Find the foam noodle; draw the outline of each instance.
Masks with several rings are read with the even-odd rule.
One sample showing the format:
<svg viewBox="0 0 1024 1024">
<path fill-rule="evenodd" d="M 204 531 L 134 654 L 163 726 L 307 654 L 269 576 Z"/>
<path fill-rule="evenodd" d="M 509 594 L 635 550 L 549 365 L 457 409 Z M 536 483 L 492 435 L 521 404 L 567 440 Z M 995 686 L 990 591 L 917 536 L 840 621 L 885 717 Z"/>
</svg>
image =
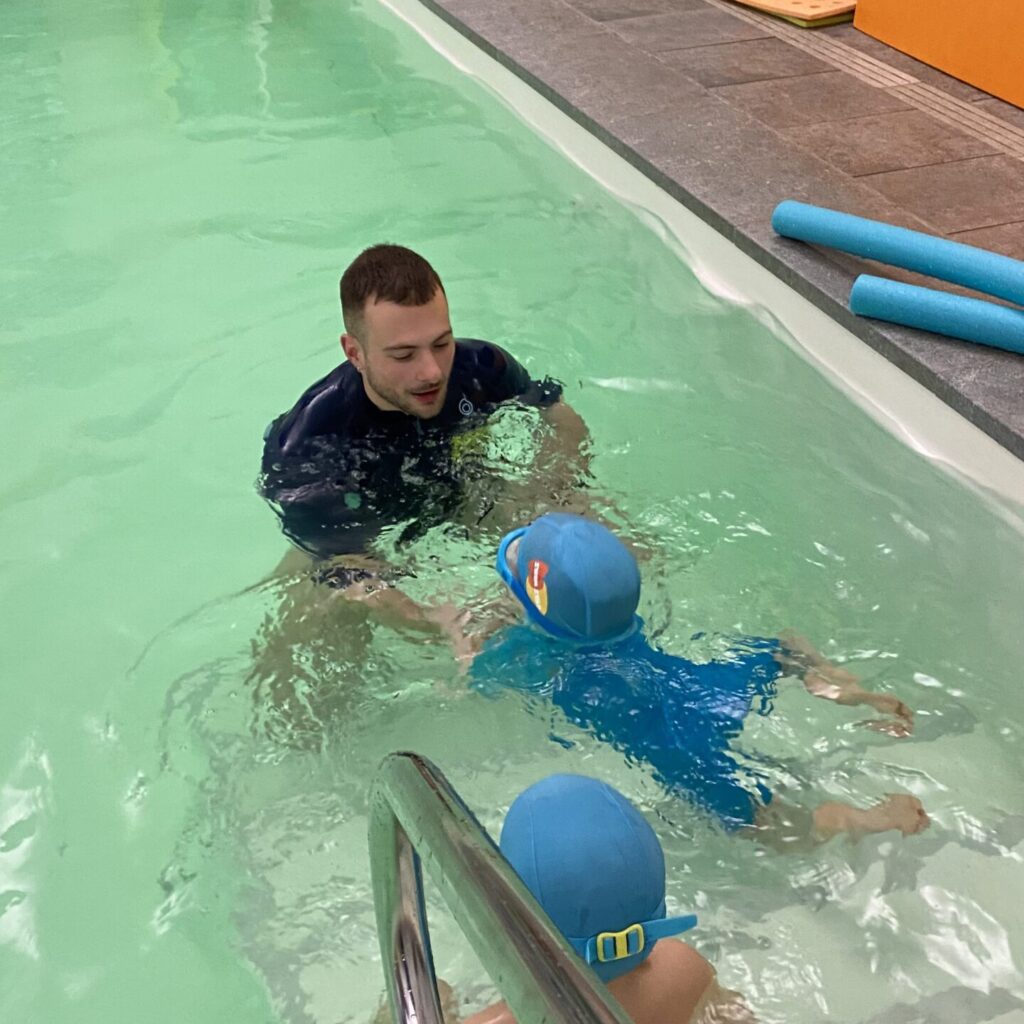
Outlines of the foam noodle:
<svg viewBox="0 0 1024 1024">
<path fill-rule="evenodd" d="M 861 274 L 855 281 L 849 300 L 850 309 L 857 314 L 1024 354 L 1024 311 L 980 300 Z"/>
<path fill-rule="evenodd" d="M 786 199 L 777 206 L 772 217 L 772 227 L 780 235 L 832 248 L 917 272 L 1024 305 L 1024 262 L 979 248 L 880 222 Z"/>
</svg>

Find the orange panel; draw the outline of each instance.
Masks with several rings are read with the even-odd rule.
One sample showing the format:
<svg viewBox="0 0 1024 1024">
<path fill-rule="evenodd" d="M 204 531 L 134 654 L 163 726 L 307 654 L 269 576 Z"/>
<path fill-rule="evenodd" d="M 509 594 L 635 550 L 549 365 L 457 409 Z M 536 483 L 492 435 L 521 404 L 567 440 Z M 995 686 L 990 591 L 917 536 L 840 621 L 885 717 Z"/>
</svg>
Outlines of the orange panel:
<svg viewBox="0 0 1024 1024">
<path fill-rule="evenodd" d="M 832 19 L 839 15 L 853 13 L 857 0 L 736 0 L 736 2 L 777 15 L 813 24 L 817 20 Z"/>
<path fill-rule="evenodd" d="M 855 27 L 895 48 L 998 97 L 1024 108 L 1024 0 L 858 0 L 855 15 Z"/>
</svg>

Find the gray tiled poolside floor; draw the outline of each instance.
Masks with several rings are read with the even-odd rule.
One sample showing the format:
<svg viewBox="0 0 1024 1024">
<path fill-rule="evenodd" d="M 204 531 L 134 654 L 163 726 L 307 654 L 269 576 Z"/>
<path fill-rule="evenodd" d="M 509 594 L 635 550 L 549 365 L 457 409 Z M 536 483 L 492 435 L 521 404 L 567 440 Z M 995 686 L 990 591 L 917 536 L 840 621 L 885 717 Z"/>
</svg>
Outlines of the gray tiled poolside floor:
<svg viewBox="0 0 1024 1024">
<path fill-rule="evenodd" d="M 777 238 L 768 224 L 772 208 L 784 197 L 798 198 L 948 236 L 1024 259 L 1024 111 L 953 79 L 843 24 L 807 32 L 723 0 L 422 0 L 512 69 L 732 240 L 1020 457 L 1024 458 L 1024 357 L 862 320 L 849 314 L 844 306 L 853 277 L 871 264 Z"/>
</svg>

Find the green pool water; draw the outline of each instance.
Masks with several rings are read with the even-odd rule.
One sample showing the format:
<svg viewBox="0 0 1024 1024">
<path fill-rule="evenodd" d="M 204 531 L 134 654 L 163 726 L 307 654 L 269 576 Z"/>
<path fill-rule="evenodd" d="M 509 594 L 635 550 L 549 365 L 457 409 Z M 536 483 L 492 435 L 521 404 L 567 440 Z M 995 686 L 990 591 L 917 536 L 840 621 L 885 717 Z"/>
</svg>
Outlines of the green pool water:
<svg viewBox="0 0 1024 1024">
<path fill-rule="evenodd" d="M 939 1020 L 989 1020 L 1024 1008 L 1022 717 L 1024 539 L 997 510 L 887 434 L 746 311 L 711 296 L 658 232 L 561 155 L 382 6 L 321 0 L 156 0 L 78 5 L 7 0 L 0 32 L 0 345 L 5 466 L 0 489 L 0 1020 L 48 1024 L 369 1022 L 382 992 L 365 847 L 366 786 L 384 752 L 411 747 L 435 759 L 491 829 L 519 788 L 551 771 L 582 771 L 611 780 L 652 814 L 666 845 L 673 905 L 701 913 L 694 941 L 769 1022 L 884 1021 L 910 1003 Z M 666 649 L 701 654 L 717 634 L 797 628 L 879 688 L 897 693 L 918 711 L 915 737 L 900 742 L 856 727 L 865 716 L 784 688 L 773 716 L 753 722 L 743 741 L 796 803 L 913 791 L 934 817 L 929 833 L 782 855 L 719 833 L 663 793 L 646 772 L 535 707 L 469 694 L 444 646 L 327 609 L 308 616 L 282 655 L 280 626 L 299 614 L 281 584 L 265 581 L 286 547 L 254 488 L 264 425 L 340 359 L 337 274 L 361 247 L 382 239 L 420 248 L 445 278 L 457 333 L 502 342 L 536 373 L 557 375 L 593 433 L 595 493 L 621 509 L 626 529 L 652 541 L 642 612 Z M 464 598 L 492 586 L 493 530 L 437 532 L 403 555 L 417 570 L 417 596 Z M 437 968 L 475 1006 L 493 994 L 455 926 L 433 905 Z M 277 682 L 312 696 L 299 737 L 272 684 L 252 668 L 272 648 Z M 524 427 L 505 423 L 510 452 Z"/>
</svg>

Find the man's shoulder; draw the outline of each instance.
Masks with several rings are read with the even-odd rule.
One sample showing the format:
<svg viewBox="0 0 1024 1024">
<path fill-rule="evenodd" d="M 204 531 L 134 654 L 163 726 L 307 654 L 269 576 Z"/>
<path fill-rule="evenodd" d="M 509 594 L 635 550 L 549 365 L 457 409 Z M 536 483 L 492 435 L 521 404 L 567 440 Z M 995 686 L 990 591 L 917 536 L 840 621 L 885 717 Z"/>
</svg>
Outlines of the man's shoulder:
<svg viewBox="0 0 1024 1024">
<path fill-rule="evenodd" d="M 532 380 L 526 368 L 504 348 L 492 342 L 466 338 L 457 340 L 452 376 L 455 388 L 476 408 L 493 407 L 512 398 L 523 404 L 543 408 L 558 402 L 562 392 L 562 386 L 558 381 L 548 377 L 538 380 Z"/>
<path fill-rule="evenodd" d="M 484 375 L 494 375 L 499 376 L 507 372 L 510 368 L 523 369 L 520 363 L 506 350 L 494 342 L 470 338 L 458 338 L 456 342 L 455 366 L 460 370 L 469 371 L 476 371 Z"/>
<path fill-rule="evenodd" d="M 344 434 L 359 403 L 361 392 L 361 378 L 353 365 L 346 360 L 304 391 L 292 408 L 274 420 L 268 428 L 265 437 L 265 448 L 284 454 L 294 451 L 305 441 L 315 436 Z"/>
</svg>

